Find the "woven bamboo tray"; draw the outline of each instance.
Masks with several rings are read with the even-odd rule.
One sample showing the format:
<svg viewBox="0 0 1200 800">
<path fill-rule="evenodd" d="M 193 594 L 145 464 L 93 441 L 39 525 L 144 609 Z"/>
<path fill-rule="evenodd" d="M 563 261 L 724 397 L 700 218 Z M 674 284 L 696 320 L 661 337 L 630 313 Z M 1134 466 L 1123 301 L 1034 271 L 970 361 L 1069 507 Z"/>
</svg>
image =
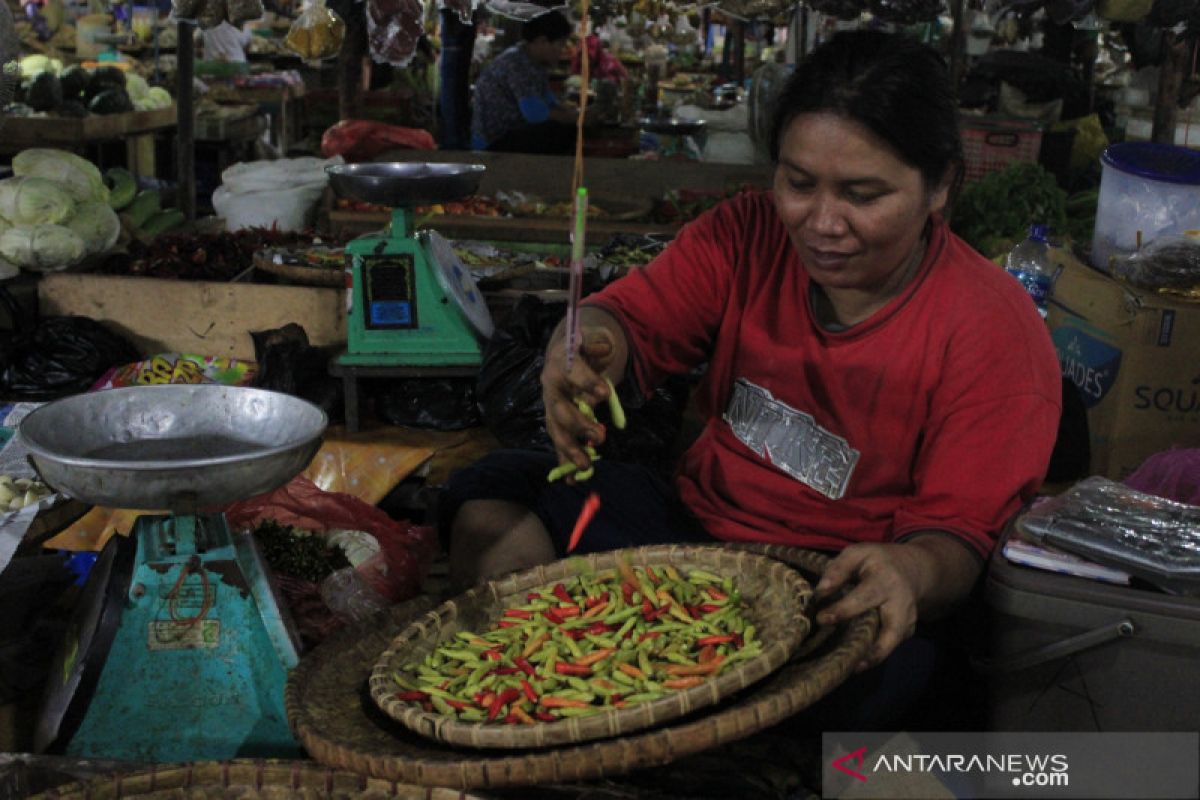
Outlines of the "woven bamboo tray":
<svg viewBox="0 0 1200 800">
<path fill-rule="evenodd" d="M 200 800 L 210 798 L 249 800 L 260 798 L 275 800 L 384 800 L 391 797 L 400 800 L 482 800 L 478 796 L 457 790 L 416 786 L 328 768 L 314 762 L 259 760 L 232 761 L 166 765 L 64 785 L 35 796 L 33 800 L 116 800 L 120 798 L 139 798 L 143 800 Z"/>
<path fill-rule="evenodd" d="M 285 690 L 285 705 L 291 727 L 312 758 L 332 767 L 395 781 L 456 788 L 476 788 L 565 783 L 621 775 L 637 769 L 656 766 L 747 737 L 805 709 L 841 684 L 873 645 L 878 629 L 878 615 L 872 611 L 833 629 L 817 627 L 797 657 L 741 695 L 701 714 L 663 727 L 620 738 L 558 748 L 497 754 L 451 748 L 413 734 L 379 711 L 365 689 L 373 663 L 397 633 L 434 604 L 424 599 L 392 608 L 355 627 L 336 634 L 303 658 L 290 675 Z M 800 570 L 814 585 L 829 559 L 811 551 L 768 545 L 730 545 L 731 549 L 742 549 L 776 558 Z"/>
<path fill-rule="evenodd" d="M 813 590 L 801 574 L 781 562 L 763 556 L 716 546 L 650 546 L 570 558 L 543 565 L 479 586 L 447 602 L 401 631 L 374 665 L 369 681 L 370 695 L 382 711 L 416 733 L 447 744 L 496 748 L 542 748 L 622 735 L 667 722 L 716 703 L 763 678 L 787 661 L 811 628 L 806 612 Z M 398 699 L 393 673 L 424 658 L 439 645 L 454 640 L 459 631 L 485 632 L 510 607 L 524 603 L 527 592 L 545 588 L 575 575 L 616 569 L 620 558 L 637 567 L 671 565 L 682 572 L 696 568 L 734 578 L 745 605 L 743 615 L 757 630 L 764 652 L 696 686 L 671 692 L 661 698 L 621 708 L 609 707 L 591 715 L 525 725 L 462 721 Z"/>
<path fill-rule="evenodd" d="M 304 264 L 276 263 L 275 256 L 285 253 L 274 249 L 266 249 L 255 253 L 252 261 L 254 268 L 283 277 L 300 284 L 315 286 L 342 287 L 346 281 L 344 269 Z"/>
</svg>

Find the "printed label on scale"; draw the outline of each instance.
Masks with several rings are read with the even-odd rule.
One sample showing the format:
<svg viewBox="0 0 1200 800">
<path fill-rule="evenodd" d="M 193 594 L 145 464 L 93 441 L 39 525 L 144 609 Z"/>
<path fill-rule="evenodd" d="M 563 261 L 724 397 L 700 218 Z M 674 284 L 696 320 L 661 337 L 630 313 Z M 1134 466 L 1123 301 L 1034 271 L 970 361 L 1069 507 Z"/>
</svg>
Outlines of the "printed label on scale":
<svg viewBox="0 0 1200 800">
<path fill-rule="evenodd" d="M 204 619 L 192 622 L 169 620 L 156 620 L 149 623 L 148 632 L 148 649 L 153 651 L 199 649 L 211 649 L 219 646 L 220 636 L 220 621 L 215 619 Z"/>
<path fill-rule="evenodd" d="M 370 329 L 412 329 L 418 326 L 416 310 L 415 263 L 412 254 L 400 253 L 362 258 L 362 270 L 365 276 L 364 292 L 366 313 L 365 317 L 366 327 Z"/>
</svg>

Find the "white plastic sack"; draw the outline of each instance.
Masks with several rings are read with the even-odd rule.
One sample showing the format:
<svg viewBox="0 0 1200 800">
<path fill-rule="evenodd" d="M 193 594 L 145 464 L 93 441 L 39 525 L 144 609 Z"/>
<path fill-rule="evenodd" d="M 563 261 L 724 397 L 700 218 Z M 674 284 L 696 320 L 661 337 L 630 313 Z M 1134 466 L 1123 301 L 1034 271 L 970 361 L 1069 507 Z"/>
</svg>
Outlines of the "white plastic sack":
<svg viewBox="0 0 1200 800">
<path fill-rule="evenodd" d="M 281 231 L 298 232 L 311 227 L 316 207 L 325 187 L 324 181 L 263 191 L 235 192 L 224 186 L 217 187 L 212 197 L 212 205 L 218 216 L 224 219 L 226 230 L 233 231 L 256 227 L 275 228 Z"/>
<path fill-rule="evenodd" d="M 327 181 L 325 166 L 345 163 L 341 155 L 330 159 L 312 157 L 244 162 L 234 164 L 222 172 L 222 184 L 228 191 L 236 193 L 271 191 L 290 188 L 302 184 L 323 183 Z"/>
<path fill-rule="evenodd" d="M 282 231 L 301 231 L 311 226 L 316 206 L 327 183 L 326 166 L 345 163 L 341 155 L 330 159 L 309 157 L 236 163 L 222 172 L 222 184 L 213 194 L 212 201 L 215 212 L 225 220 L 227 230 L 232 231 L 254 227 L 274 227 Z"/>
</svg>

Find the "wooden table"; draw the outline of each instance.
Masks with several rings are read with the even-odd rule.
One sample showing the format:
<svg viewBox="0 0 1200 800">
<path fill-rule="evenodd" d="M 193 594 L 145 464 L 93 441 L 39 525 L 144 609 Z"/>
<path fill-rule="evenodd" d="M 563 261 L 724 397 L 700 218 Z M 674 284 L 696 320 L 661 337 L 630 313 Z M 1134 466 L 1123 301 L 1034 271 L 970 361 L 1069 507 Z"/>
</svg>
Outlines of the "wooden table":
<svg viewBox="0 0 1200 800">
<path fill-rule="evenodd" d="M 0 138 L 0 152 L 15 153 L 30 147 L 51 147 L 75 151 L 84 150 L 90 145 L 111 141 L 124 141 L 126 146 L 127 168 L 138 177 L 156 177 L 154 140 L 156 135 L 177 125 L 177 111 L 173 104 L 168 108 L 103 115 L 92 114 L 82 118 L 42 117 L 9 117 L 4 122 L 3 134 Z"/>
</svg>

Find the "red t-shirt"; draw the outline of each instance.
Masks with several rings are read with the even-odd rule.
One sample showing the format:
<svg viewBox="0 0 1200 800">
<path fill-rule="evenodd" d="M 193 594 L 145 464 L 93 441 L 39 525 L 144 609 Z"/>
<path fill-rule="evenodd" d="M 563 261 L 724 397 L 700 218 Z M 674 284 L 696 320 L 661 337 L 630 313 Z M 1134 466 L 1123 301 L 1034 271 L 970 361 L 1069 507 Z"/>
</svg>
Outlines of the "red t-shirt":
<svg viewBox="0 0 1200 800">
<path fill-rule="evenodd" d="M 959 537 L 981 555 L 989 554 L 1001 526 L 1042 483 L 1056 436 L 1061 404 L 1061 382 L 1057 359 L 1047 331 L 1023 286 L 956 237 L 940 219 L 934 222 L 926 254 L 915 280 L 870 319 L 837 333 L 818 326 L 809 308 L 810 281 L 776 212 L 770 192 L 741 194 L 687 225 L 660 257 L 587 299 L 616 316 L 629 336 L 633 373 L 641 391 L 648 392 L 665 377 L 708 363 L 695 399 L 706 426 L 679 464 L 676 480 L 682 499 L 714 537 L 836 550 L 855 542 L 895 542 L 919 531 L 936 530 Z"/>
</svg>

